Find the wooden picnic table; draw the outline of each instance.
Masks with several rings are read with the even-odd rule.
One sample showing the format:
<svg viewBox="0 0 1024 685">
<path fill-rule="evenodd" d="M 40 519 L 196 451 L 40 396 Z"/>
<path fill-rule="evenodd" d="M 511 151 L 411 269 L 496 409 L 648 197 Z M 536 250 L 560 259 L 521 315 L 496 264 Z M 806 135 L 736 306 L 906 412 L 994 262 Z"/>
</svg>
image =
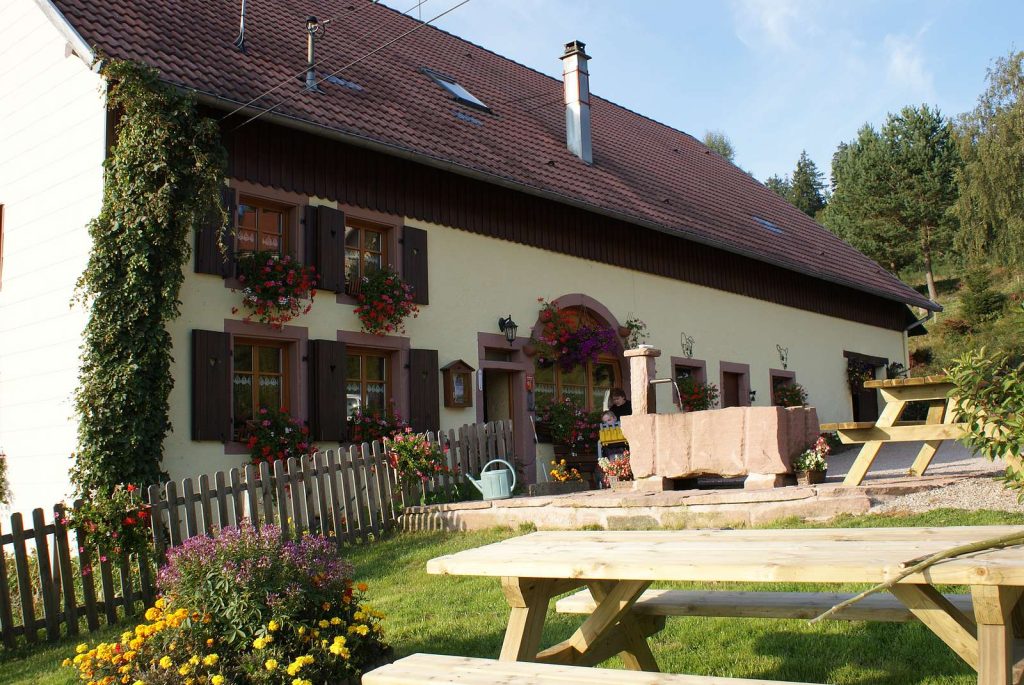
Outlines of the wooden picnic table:
<svg viewBox="0 0 1024 685">
<path fill-rule="evenodd" d="M 877 388 L 886 404 L 876 421 L 821 424 L 821 431 L 836 431 L 841 441 L 846 444 L 864 444 L 844 480 L 844 485 L 855 486 L 860 485 L 884 443 L 925 441 L 909 471 L 910 475 L 923 476 L 940 446 L 944 440 L 960 438 L 964 433 L 964 424 L 955 422 L 955 399 L 948 397 L 954 386 L 946 375 L 901 379 L 875 380 L 864 382 L 864 388 Z M 929 405 L 925 421 L 901 421 L 901 417 L 909 402 L 925 402 Z"/>
<path fill-rule="evenodd" d="M 503 661 L 534 661 L 591 667 L 620 652 L 628 669 L 654 671 L 659 670 L 646 640 L 664 625 L 664 617 L 645 616 L 630 610 L 653 581 L 776 583 L 879 583 L 903 570 L 903 563 L 960 544 L 1020 530 L 1003 526 L 936 528 L 640 531 L 573 531 L 539 532 L 429 560 L 426 570 L 433 574 L 498 576 L 511 612 L 500 656 Z M 1024 586 L 1024 548 L 1011 547 L 941 562 L 928 570 L 902 580 L 892 593 L 922 622 L 978 672 L 978 685 L 1011 685 L 1014 641 L 1013 621 Z M 569 639 L 540 651 L 541 634 L 550 599 L 579 587 L 588 587 L 597 606 Z M 969 585 L 974 612 L 965 612 L 936 589 L 937 584 Z"/>
</svg>

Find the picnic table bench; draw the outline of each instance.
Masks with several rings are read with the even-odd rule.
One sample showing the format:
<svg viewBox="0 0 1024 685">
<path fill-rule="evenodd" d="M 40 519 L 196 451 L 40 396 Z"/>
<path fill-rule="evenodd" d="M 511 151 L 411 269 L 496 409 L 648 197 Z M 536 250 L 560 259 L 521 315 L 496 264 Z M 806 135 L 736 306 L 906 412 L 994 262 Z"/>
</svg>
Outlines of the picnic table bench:
<svg viewBox="0 0 1024 685">
<path fill-rule="evenodd" d="M 639 531 L 561 531 L 539 532 L 429 560 L 426 570 L 434 574 L 477 575 L 499 578 L 511 611 L 499 660 L 591 667 L 619 653 L 629 670 L 659 671 L 646 639 L 663 629 L 666 616 L 702 611 L 702 615 L 732 616 L 746 612 L 796 617 L 824 607 L 829 599 L 817 593 L 781 593 L 781 598 L 769 602 L 764 592 L 741 595 L 738 609 L 728 607 L 735 594 L 704 601 L 704 608 L 691 608 L 686 602 L 696 596 L 658 594 L 649 590 L 652 581 L 735 583 L 880 583 L 898 574 L 907 562 L 957 545 L 1019 530 L 1008 526 L 935 528 Z M 943 561 L 922 572 L 903 578 L 890 594 L 978 673 L 978 685 L 1011 685 L 1015 663 L 1014 621 L 1024 618 L 1018 603 L 1024 589 L 1024 548 L 1011 547 Z M 592 598 L 588 616 L 571 638 L 541 650 L 541 635 L 550 601 L 556 596 L 585 587 Z M 907 618 L 889 601 L 876 599 L 838 618 L 889 621 Z M 967 585 L 971 599 L 942 594 L 938 585 Z M 579 594 L 567 599 L 564 608 L 584 599 Z"/>
<path fill-rule="evenodd" d="M 479 658 L 425 654 L 415 654 L 365 674 L 362 678 L 363 685 L 439 685 L 443 684 L 472 685 L 492 685 L 500 683 L 526 683 L 542 685 L 566 685 L 578 683 L 593 683 L 597 685 L 779 685 L 777 681 L 742 679 L 704 676 L 655 674 L 643 672 L 600 669 L 522 662 L 505 662 Z"/>
<path fill-rule="evenodd" d="M 955 386 L 946 375 L 922 377 L 864 381 L 864 388 L 877 388 L 886 404 L 876 421 L 828 423 L 819 426 L 822 431 L 836 431 L 843 444 L 864 444 L 844 480 L 844 485 L 855 486 L 861 483 L 883 445 L 887 443 L 900 442 L 925 441 L 909 471 L 911 475 L 922 476 L 944 440 L 960 438 L 964 434 L 965 424 L 955 422 L 955 400 L 948 396 Z M 900 421 L 901 417 L 910 402 L 925 402 L 929 406 L 925 421 Z"/>
</svg>

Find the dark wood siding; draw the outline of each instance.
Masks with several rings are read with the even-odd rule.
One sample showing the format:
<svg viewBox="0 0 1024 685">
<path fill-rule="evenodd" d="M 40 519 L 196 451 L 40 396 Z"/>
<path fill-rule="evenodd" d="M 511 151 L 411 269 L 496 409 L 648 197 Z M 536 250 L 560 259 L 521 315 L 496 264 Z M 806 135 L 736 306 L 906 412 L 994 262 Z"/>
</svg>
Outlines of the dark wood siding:
<svg viewBox="0 0 1024 685">
<path fill-rule="evenodd" d="M 399 215 L 734 293 L 844 319 L 897 330 L 905 327 L 906 305 L 726 251 L 549 200 L 388 155 L 260 121 L 237 127 L 242 120 L 229 118 L 222 121 L 223 140 L 229 154 L 229 176 L 381 212 Z"/>
<path fill-rule="evenodd" d="M 211 218 L 210 223 L 196 232 L 195 253 L 195 272 L 222 276 L 223 277 L 234 276 L 234 225 L 236 209 L 235 189 L 224 187 L 221 193 L 222 206 L 227 214 L 227 225 L 222 225 L 219 217 Z M 225 248 L 223 254 L 217 237 L 220 236 Z"/>
<path fill-rule="evenodd" d="M 304 212 L 306 255 L 306 263 L 315 266 L 319 289 L 335 292 L 343 292 L 345 288 L 344 257 L 345 223 L 345 214 L 339 210 L 323 206 L 306 206 Z"/>
<path fill-rule="evenodd" d="M 309 392 L 309 423 L 312 440 L 344 442 L 347 438 L 345 379 L 346 371 L 346 346 L 343 342 L 328 340 L 310 340 L 308 346 Z"/>
<path fill-rule="evenodd" d="M 411 349 L 409 359 L 410 425 L 416 432 L 437 431 L 440 425 L 439 373 L 438 350 L 420 349 Z"/>
<path fill-rule="evenodd" d="M 403 277 L 414 289 L 414 303 L 424 305 L 429 304 L 428 253 L 428 236 L 427 231 L 407 226 L 403 228 L 402 263 Z"/>
<path fill-rule="evenodd" d="M 231 388 L 230 337 L 228 333 L 194 329 L 192 333 L 192 439 L 226 442 L 231 434 L 231 413 L 230 392 Z"/>
</svg>

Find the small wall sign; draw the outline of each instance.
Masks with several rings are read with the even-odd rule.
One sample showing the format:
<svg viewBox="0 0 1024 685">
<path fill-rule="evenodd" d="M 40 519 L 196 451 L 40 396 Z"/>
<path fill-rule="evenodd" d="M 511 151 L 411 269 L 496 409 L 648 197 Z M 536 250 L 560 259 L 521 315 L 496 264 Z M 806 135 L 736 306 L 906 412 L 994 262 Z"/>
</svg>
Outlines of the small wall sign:
<svg viewBox="0 0 1024 685">
<path fill-rule="evenodd" d="M 473 377 L 474 368 L 460 359 L 448 364 L 441 369 L 443 379 L 444 397 L 444 406 L 452 408 L 473 407 Z"/>
</svg>

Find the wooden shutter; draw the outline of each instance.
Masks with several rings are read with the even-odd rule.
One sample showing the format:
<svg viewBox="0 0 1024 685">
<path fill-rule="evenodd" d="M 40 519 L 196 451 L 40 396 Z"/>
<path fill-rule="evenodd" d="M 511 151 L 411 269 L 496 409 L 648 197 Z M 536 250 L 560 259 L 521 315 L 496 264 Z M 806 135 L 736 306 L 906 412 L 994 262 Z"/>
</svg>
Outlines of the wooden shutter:
<svg viewBox="0 0 1024 685">
<path fill-rule="evenodd" d="M 414 431 L 419 432 L 439 430 L 439 375 L 438 354 L 437 350 L 419 349 L 410 349 L 409 385 L 410 389 L 410 424 Z"/>
<path fill-rule="evenodd" d="M 234 277 L 234 252 L 236 209 L 235 189 L 224 187 L 221 192 L 221 204 L 227 214 L 227 225 L 221 225 L 219 216 L 212 217 L 206 226 L 196 231 L 195 260 L 195 272 L 230 277 Z M 225 248 L 223 254 L 218 243 L 218 235 L 220 235 Z"/>
<path fill-rule="evenodd" d="M 192 330 L 192 440 L 212 440 L 227 442 L 231 436 L 231 378 L 230 335 L 223 332 L 199 330 Z"/>
<path fill-rule="evenodd" d="M 306 254 L 306 262 L 314 266 L 317 272 L 319 289 L 342 293 L 345 289 L 345 214 L 339 210 L 323 206 L 306 206 L 304 211 Z"/>
<path fill-rule="evenodd" d="M 346 345 L 342 342 L 327 340 L 310 340 L 308 345 L 309 399 L 309 418 L 310 432 L 313 440 L 340 442 L 347 440 L 346 383 Z"/>
<path fill-rule="evenodd" d="M 427 234 L 425 230 L 404 226 L 402 243 L 403 249 L 403 279 L 414 288 L 414 303 L 425 305 L 429 303 L 428 255 L 427 246 Z"/>
</svg>

